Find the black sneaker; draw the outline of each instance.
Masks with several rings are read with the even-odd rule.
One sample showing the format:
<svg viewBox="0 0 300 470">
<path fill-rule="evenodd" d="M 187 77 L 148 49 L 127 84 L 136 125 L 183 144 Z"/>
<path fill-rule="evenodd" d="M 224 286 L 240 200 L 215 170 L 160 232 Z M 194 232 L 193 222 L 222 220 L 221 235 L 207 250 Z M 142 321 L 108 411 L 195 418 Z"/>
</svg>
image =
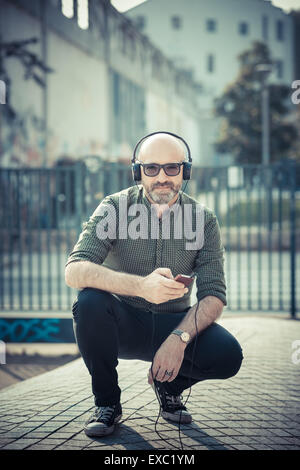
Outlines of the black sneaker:
<svg viewBox="0 0 300 470">
<path fill-rule="evenodd" d="M 115 405 L 103 406 L 96 407 L 93 414 L 91 416 L 85 423 L 85 432 L 87 436 L 102 436 L 110 434 L 114 431 L 115 425 L 122 417 L 122 408 L 120 403 Z"/>
<path fill-rule="evenodd" d="M 179 423 L 192 423 L 192 417 L 185 407 L 182 403 L 182 395 L 177 396 L 169 394 L 166 390 L 163 383 L 158 381 L 154 380 L 152 384 L 152 387 L 154 390 L 161 406 L 161 415 L 164 419 L 175 422 Z"/>
</svg>

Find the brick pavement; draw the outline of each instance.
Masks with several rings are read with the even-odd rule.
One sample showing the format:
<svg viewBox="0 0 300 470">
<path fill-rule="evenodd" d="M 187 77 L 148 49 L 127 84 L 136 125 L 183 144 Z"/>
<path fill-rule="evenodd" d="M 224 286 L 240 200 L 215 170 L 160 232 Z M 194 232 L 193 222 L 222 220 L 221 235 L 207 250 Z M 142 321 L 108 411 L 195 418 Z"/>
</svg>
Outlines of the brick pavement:
<svg viewBox="0 0 300 470">
<path fill-rule="evenodd" d="M 228 316 L 224 314 L 219 322 L 236 336 L 243 348 L 244 360 L 241 369 L 235 377 L 225 380 L 208 380 L 194 385 L 187 405 L 193 416 L 193 423 L 182 426 L 180 436 L 184 449 L 197 450 L 219 449 L 242 450 L 300 449 L 300 365 L 292 362 L 292 342 L 300 339 L 300 321 L 253 316 Z M 161 437 L 156 434 L 155 429 L 159 406 L 153 391 L 147 382 L 148 362 L 119 360 L 118 371 L 122 397 L 123 417 L 114 434 L 101 438 L 88 438 L 83 432 L 83 424 L 94 408 L 88 372 L 80 358 L 57 369 L 29 379 L 0 391 L 0 449 L 30 449 L 49 450 L 53 449 L 116 450 L 151 450 L 180 448 L 178 425 L 168 423 L 160 417 L 156 427 Z M 188 397 L 188 391 L 184 391 L 184 397 Z M 300 351 L 296 358 L 300 360 Z"/>
</svg>

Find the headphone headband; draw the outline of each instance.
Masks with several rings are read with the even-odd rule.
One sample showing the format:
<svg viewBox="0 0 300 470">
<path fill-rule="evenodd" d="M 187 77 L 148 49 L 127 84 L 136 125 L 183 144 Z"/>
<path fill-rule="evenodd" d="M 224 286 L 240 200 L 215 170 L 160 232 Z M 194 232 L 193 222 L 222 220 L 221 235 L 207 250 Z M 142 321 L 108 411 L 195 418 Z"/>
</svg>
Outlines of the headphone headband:
<svg viewBox="0 0 300 470">
<path fill-rule="evenodd" d="M 189 180 L 191 177 L 192 159 L 189 147 L 186 141 L 181 137 L 176 134 L 166 131 L 156 131 L 145 136 L 136 144 L 131 162 L 132 169 L 132 173 L 134 181 L 141 181 L 141 164 L 136 162 L 136 151 L 140 143 L 147 138 L 153 135 L 162 133 L 171 135 L 181 140 L 185 145 L 187 149 L 188 153 L 188 161 L 183 162 L 183 180 Z"/>
<path fill-rule="evenodd" d="M 188 153 L 188 161 L 192 163 L 192 159 L 190 149 L 187 143 L 183 138 L 178 135 L 177 134 L 166 131 L 157 131 L 152 133 L 151 133 L 141 138 L 136 145 L 134 150 L 133 155 L 131 162 L 134 164 L 136 159 L 136 151 L 140 143 L 147 138 L 153 135 L 162 133 L 171 135 L 181 140 L 185 145 L 187 149 Z"/>
</svg>

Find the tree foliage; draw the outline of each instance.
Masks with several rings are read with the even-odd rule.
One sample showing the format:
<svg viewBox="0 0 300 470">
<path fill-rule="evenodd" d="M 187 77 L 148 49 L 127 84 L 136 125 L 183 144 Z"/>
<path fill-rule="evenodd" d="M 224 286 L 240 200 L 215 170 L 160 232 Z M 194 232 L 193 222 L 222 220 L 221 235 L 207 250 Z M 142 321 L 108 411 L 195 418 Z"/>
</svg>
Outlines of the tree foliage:
<svg viewBox="0 0 300 470">
<path fill-rule="evenodd" d="M 215 144 L 216 150 L 221 153 L 230 153 L 234 158 L 236 163 L 262 163 L 261 145 L 262 139 L 262 91 L 264 75 L 257 66 L 267 64 L 276 67 L 276 62 L 272 60 L 267 45 L 260 42 L 254 42 L 252 48 L 244 52 L 239 56 L 240 68 L 237 79 L 226 88 L 223 95 L 215 100 L 215 116 L 223 118 L 220 137 Z M 270 161 L 275 162 L 285 156 L 297 137 L 297 130 L 293 125 L 285 121 L 289 108 L 291 88 L 285 85 L 269 83 L 270 127 Z"/>
<path fill-rule="evenodd" d="M 2 42 L 0 36 L 0 77 L 6 84 L 7 91 L 6 104 L 3 113 L 10 122 L 16 119 L 18 114 L 16 110 L 12 107 L 11 100 L 11 80 L 6 69 L 6 59 L 14 58 L 22 64 L 24 68 L 24 79 L 27 80 L 32 79 L 38 85 L 44 89 L 46 85 L 43 76 L 44 74 L 53 72 L 53 70 L 49 67 L 34 53 L 28 50 L 27 46 L 37 44 L 39 39 L 33 38 L 17 41 L 13 41 L 6 43 Z"/>
</svg>

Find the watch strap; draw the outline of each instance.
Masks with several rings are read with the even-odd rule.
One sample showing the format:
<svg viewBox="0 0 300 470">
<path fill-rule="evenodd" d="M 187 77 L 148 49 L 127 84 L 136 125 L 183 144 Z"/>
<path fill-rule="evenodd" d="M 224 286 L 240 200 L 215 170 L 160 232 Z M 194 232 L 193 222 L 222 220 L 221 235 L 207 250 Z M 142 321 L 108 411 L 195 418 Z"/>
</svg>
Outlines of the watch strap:
<svg viewBox="0 0 300 470">
<path fill-rule="evenodd" d="M 178 329 L 176 329 L 172 331 L 172 333 L 177 335 L 180 336 L 181 336 L 181 334 L 185 331 Z"/>
<path fill-rule="evenodd" d="M 181 336 L 183 333 L 187 333 L 185 331 L 178 329 L 174 329 L 176 330 L 173 330 L 171 334 L 174 334 L 179 336 L 184 343 L 188 344 L 190 342 L 188 341 L 184 341 Z"/>
</svg>

